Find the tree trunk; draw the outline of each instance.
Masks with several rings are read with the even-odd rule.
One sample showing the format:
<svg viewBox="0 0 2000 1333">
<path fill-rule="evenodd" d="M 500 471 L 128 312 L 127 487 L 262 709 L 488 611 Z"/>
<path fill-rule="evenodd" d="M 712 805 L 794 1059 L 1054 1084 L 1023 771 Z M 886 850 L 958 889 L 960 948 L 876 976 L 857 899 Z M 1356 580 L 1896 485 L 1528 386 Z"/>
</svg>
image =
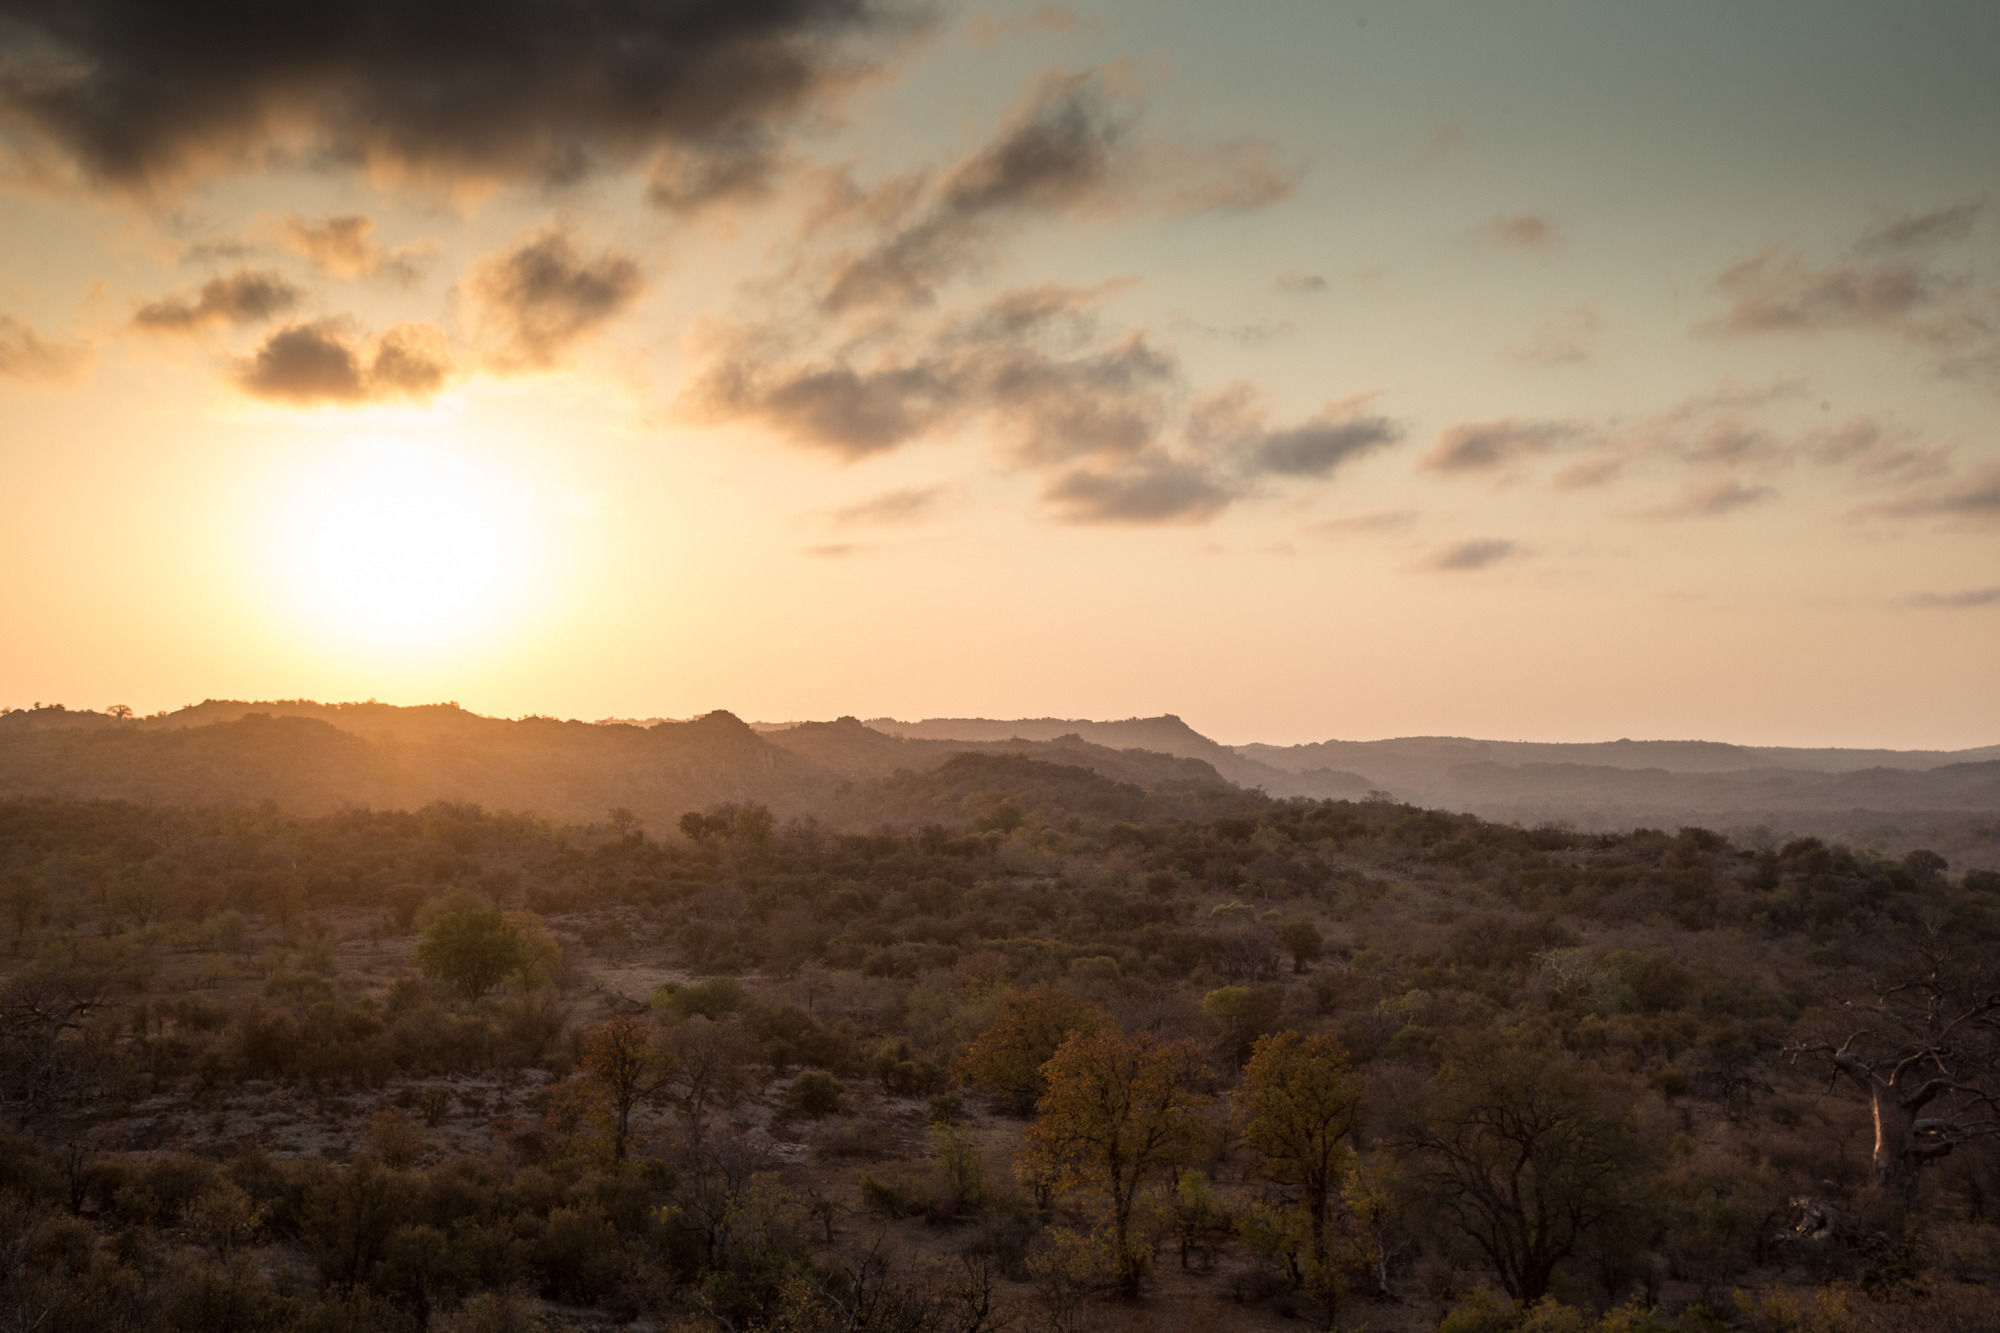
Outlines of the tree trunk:
<svg viewBox="0 0 2000 1333">
<path fill-rule="evenodd" d="M 1904 1107 L 1890 1084 L 1877 1079 L 1871 1082 L 1870 1090 L 1876 1136 L 1873 1153 L 1873 1167 L 1876 1183 L 1905 1203 L 1913 1201 L 1923 1158 L 1915 1139 L 1915 1114 Z"/>
</svg>

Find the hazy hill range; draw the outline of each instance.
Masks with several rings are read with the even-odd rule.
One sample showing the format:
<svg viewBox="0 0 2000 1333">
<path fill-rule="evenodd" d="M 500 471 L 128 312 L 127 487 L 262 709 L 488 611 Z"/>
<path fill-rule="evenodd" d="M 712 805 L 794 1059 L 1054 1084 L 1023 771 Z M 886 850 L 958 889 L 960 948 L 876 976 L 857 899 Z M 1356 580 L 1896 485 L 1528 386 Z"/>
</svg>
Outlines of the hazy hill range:
<svg viewBox="0 0 2000 1333">
<path fill-rule="evenodd" d="M 1625 740 L 1573 745 L 1432 737 L 1290 746 L 1222 746 L 1173 716 L 1104 722 L 1068 719 L 889 719 L 749 725 L 727 712 L 650 724 L 485 718 L 450 703 L 408 708 L 372 703 L 211 701 L 142 720 L 52 707 L 0 713 L 0 794 L 114 798 L 172 804 L 244 805 L 270 800 L 305 813 L 355 807 L 410 808 L 445 799 L 587 823 L 623 806 L 663 833 L 684 813 L 728 802 L 765 804 L 783 818 L 803 814 L 855 828 L 930 818 L 945 808 L 961 816 L 1011 800 L 1049 807 L 1086 799 L 1061 769 L 1085 772 L 1121 788 L 1115 799 L 1092 788 L 1091 808 L 1143 798 L 1155 814 L 1206 807 L 1233 786 L 1282 797 L 1361 799 L 1378 790 L 1409 803 L 1528 825 L 1554 821 L 1592 830 L 1699 825 L 1779 839 L 1810 833 L 1898 853 L 1924 845 L 1963 865 L 2000 866 L 2000 746 L 1954 752 L 1752 748 L 1711 742 Z M 924 796 L 922 779 L 969 753 L 986 762 L 951 769 L 949 798 Z"/>
<path fill-rule="evenodd" d="M 874 730 L 937 739 L 1035 738 L 1069 732 L 1105 743 L 1141 743 L 1166 753 L 1204 758 L 1228 779 L 1279 796 L 1356 799 L 1378 790 L 1404 802 L 1523 824 L 1558 822 L 1593 830 L 1700 825 L 1743 831 L 1765 828 L 1774 839 L 1811 833 L 1899 852 L 1923 845 L 1970 864 L 2000 865 L 2000 745 L 1952 752 L 1750 747 L 1703 741 L 1617 741 L 1577 744 L 1490 741 L 1451 737 L 1419 737 L 1363 742 L 1335 740 L 1298 746 L 1221 746 L 1171 716 L 1103 723 L 1052 719 L 935 719 L 913 723 L 871 719 Z"/>
<path fill-rule="evenodd" d="M 956 792 L 951 807 L 960 815 L 1007 800 L 1048 808 L 1065 804 L 1050 793 L 1075 788 L 1074 769 L 1099 781 L 1090 799 L 1101 803 L 1104 782 L 1121 788 L 1120 802 L 1167 792 L 1172 807 L 1193 791 L 1234 791 L 1206 762 L 1163 754 L 1109 749 L 1071 736 L 1044 742 L 942 742 L 905 740 L 868 729 L 852 718 L 759 732 L 727 712 L 649 725 L 482 717 L 450 703 L 406 708 L 374 703 L 211 701 L 143 720 L 49 707 L 0 714 L 0 795 L 62 796 L 187 805 L 252 805 L 268 800 L 299 812 L 318 813 L 352 807 L 415 808 L 441 799 L 588 823 L 622 806 L 663 836 L 684 813 L 729 802 L 765 804 L 780 816 L 811 815 L 864 827 L 893 818 L 932 818 L 895 775 L 934 773 L 968 751 L 1013 763 L 953 770 L 958 788 L 985 774 L 989 787 Z"/>
</svg>

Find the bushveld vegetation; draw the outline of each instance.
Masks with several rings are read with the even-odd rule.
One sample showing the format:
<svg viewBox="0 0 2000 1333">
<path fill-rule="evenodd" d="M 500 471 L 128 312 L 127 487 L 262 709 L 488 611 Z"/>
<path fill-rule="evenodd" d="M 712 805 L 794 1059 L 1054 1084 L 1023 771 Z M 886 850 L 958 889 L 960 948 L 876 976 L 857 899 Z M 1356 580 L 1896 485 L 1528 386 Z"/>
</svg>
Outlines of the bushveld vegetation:
<svg viewBox="0 0 2000 1333">
<path fill-rule="evenodd" d="M 820 1331 L 1312 1326 L 1466 1332 L 1983 1329 L 2000 1262 L 1995 1084 L 2000 879 L 1921 852 L 1893 861 L 1810 840 L 1744 848 L 1702 828 L 1603 835 L 1504 826 L 1387 803 L 1280 801 L 1229 790 L 1155 795 L 1075 768 L 983 756 L 905 783 L 897 825 L 859 833 L 718 805 L 654 830 L 623 809 L 583 826 L 451 805 L 325 815 L 38 800 L 0 802 L 0 1330 L 502 1330 L 567 1327 Z"/>
</svg>

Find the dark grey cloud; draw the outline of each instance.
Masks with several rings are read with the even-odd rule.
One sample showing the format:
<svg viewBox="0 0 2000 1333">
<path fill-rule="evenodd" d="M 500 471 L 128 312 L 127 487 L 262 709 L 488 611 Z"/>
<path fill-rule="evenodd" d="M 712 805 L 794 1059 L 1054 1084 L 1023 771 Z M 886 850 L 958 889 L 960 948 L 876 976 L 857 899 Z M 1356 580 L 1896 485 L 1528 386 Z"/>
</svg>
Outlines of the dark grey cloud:
<svg viewBox="0 0 2000 1333">
<path fill-rule="evenodd" d="M 1817 268 L 1793 253 L 1774 248 L 1727 268 L 1716 280 L 1715 287 L 1732 302 L 1719 327 L 1726 333 L 1748 334 L 1898 326 L 1941 301 L 1957 284 L 1901 260 L 1875 263 L 1847 262 Z"/>
<path fill-rule="evenodd" d="M 1275 290 L 1290 295 L 1313 295 L 1322 294 L 1329 290 L 1328 280 L 1321 275 L 1300 271 L 1288 271 L 1278 275 L 1274 282 Z"/>
<path fill-rule="evenodd" d="M 1897 218 L 1873 228 L 1862 236 L 1858 248 L 1867 253 L 1893 253 L 1918 250 L 1961 240 L 1969 236 L 1987 202 L 1983 198 L 1966 201 L 1924 213 Z"/>
<path fill-rule="evenodd" d="M 1588 433 L 1580 423 L 1566 421 L 1504 419 L 1466 423 L 1447 429 L 1418 465 L 1426 470 L 1450 474 L 1497 471 L 1531 456 L 1547 453 L 1584 437 Z"/>
<path fill-rule="evenodd" d="M 638 295 L 643 284 L 640 267 L 634 258 L 608 251 L 594 259 L 580 256 L 566 233 L 546 230 L 508 253 L 488 259 L 476 268 L 470 284 L 489 317 L 499 325 L 507 345 L 506 359 L 515 364 L 544 368 L 554 365 L 574 343 L 627 307 Z"/>
<path fill-rule="evenodd" d="M 1769 486 L 1751 486 L 1737 480 L 1732 479 L 1693 487 L 1668 504 L 1645 511 L 1645 517 L 1666 521 L 1721 516 L 1774 499 L 1777 491 Z"/>
<path fill-rule="evenodd" d="M 1323 477 L 1348 460 L 1379 451 L 1403 438 L 1402 426 L 1386 417 L 1368 416 L 1341 419 L 1323 418 L 1267 434 L 1258 444 L 1251 457 L 1253 467 L 1261 473 L 1290 477 Z"/>
<path fill-rule="evenodd" d="M 196 293 L 170 296 L 143 306 L 134 314 L 133 325 L 146 331 L 166 333 L 193 333 L 217 325 L 242 325 L 263 322 L 295 308 L 302 293 L 279 272 L 245 270 L 207 280 Z"/>
<path fill-rule="evenodd" d="M 903 526 L 918 523 L 934 515 L 951 495 L 949 487 L 939 486 L 900 488 L 833 510 L 828 517 L 837 526 Z"/>
<path fill-rule="evenodd" d="M 31 380 L 62 380 L 75 372 L 88 357 L 85 348 L 49 342 L 26 323 L 10 316 L 0 315 L 0 376 Z"/>
<path fill-rule="evenodd" d="M 442 0 L 351 0 L 337 4 L 259 4 L 241 0 L 14 0 L 6 6 L 12 30 L 0 61 L 0 117 L 95 182 L 143 190 L 204 169 L 265 165 L 273 155 L 309 163 L 356 163 L 454 179 L 565 181 L 641 159 L 662 148 L 727 148 L 749 128 L 782 123 L 865 65 L 859 41 L 908 28 L 913 9 L 888 0 L 498 0 L 471 7 Z"/>
<path fill-rule="evenodd" d="M 356 335 L 345 322 L 332 320 L 291 326 L 272 335 L 252 357 L 238 367 L 237 383 L 252 396 L 295 405 L 354 405 L 370 401 L 430 398 L 443 388 L 452 370 L 441 331 L 429 325 L 397 325 L 371 342 Z"/>
<path fill-rule="evenodd" d="M 2000 585 L 1948 593 L 1920 593 L 1909 598 L 1906 604 L 1914 607 L 1932 609 L 1967 609 L 1994 606 L 2000 606 Z"/>
<path fill-rule="evenodd" d="M 1457 572 L 1481 570 L 1507 560 L 1524 556 L 1527 552 L 1512 539 L 1485 538 L 1465 541 L 1446 548 L 1428 562 L 1427 567 L 1439 572 Z"/>
<path fill-rule="evenodd" d="M 1065 521 L 1092 524 L 1154 524 L 1198 522 L 1215 516 L 1238 496 L 1225 480 L 1199 464 L 1158 456 L 1135 461 L 1132 465 L 1115 468 L 1080 468 L 1058 475 L 1042 494 Z"/>
</svg>

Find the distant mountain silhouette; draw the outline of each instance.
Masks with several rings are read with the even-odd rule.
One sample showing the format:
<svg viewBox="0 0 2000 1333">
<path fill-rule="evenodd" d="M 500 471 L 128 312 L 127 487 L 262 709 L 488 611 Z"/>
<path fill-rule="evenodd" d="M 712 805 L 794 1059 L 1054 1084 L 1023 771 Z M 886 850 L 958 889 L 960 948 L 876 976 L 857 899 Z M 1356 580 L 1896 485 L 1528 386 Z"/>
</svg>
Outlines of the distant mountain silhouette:
<svg viewBox="0 0 2000 1333">
<path fill-rule="evenodd" d="M 867 827 L 889 820 L 973 819 L 1006 799 L 1033 809 L 1113 809 L 1139 798 L 1155 814 L 1212 807 L 1235 787 L 1279 797 L 1357 799 L 1384 792 L 1400 801 L 1522 823 L 1560 822 L 1592 830 L 1691 824 L 1830 836 L 1895 850 L 1918 845 L 2000 866 L 2000 746 L 1952 752 L 1748 747 L 1696 740 L 1557 744 L 1436 737 L 1225 747 L 1171 715 L 1103 722 L 1072 719 L 889 719 L 749 725 L 728 712 L 649 724 L 486 718 L 449 703 L 404 708 L 380 703 L 210 701 L 144 720 L 52 707 L 0 712 L 0 794 L 117 798 L 155 803 L 241 805 L 271 800 L 306 813 L 358 806 L 409 808 L 444 799 L 588 822 L 624 806 L 663 834 L 686 812 L 729 802 L 762 802 L 775 812 Z"/>
</svg>

